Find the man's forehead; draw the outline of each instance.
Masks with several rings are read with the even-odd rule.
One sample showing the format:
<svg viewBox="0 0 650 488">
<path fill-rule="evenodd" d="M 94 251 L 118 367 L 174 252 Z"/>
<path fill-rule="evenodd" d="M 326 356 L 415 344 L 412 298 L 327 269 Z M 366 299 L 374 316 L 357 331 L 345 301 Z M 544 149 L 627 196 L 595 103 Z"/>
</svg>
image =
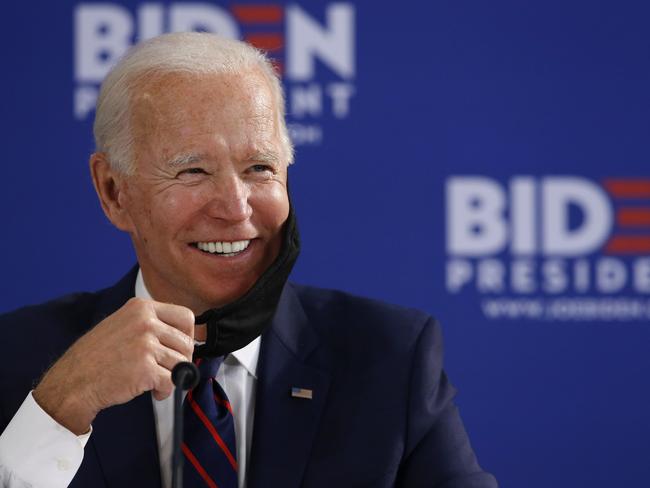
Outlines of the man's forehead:
<svg viewBox="0 0 650 488">
<path fill-rule="evenodd" d="M 155 73 L 142 75 L 133 82 L 131 93 L 131 101 L 136 104 L 159 105 L 170 103 L 179 106 L 185 101 L 206 99 L 215 100 L 221 99 L 225 102 L 249 98 L 272 105 L 272 95 L 268 81 L 258 69 L 251 68 L 237 73 L 196 74 L 175 72 L 159 74 Z"/>
<path fill-rule="evenodd" d="M 184 131 L 188 121 L 194 122 L 202 121 L 208 125 L 213 124 L 222 125 L 238 121 L 248 125 L 255 130 L 272 130 L 277 120 L 277 109 L 267 82 L 260 73 L 246 72 L 238 74 L 190 75 L 174 73 L 141 80 L 134 90 L 131 102 L 131 118 L 134 128 L 149 131 L 155 127 L 159 128 L 166 127 Z"/>
<path fill-rule="evenodd" d="M 250 130 L 263 131 L 275 131 L 278 113 L 268 82 L 259 71 L 252 70 L 236 74 L 193 75 L 177 73 L 169 73 L 162 75 L 153 75 L 137 80 L 131 96 L 131 121 L 136 132 L 168 128 L 182 132 L 190 131 L 196 128 L 196 123 L 202 123 L 207 127 L 217 127 L 238 123 L 245 124 Z"/>
</svg>

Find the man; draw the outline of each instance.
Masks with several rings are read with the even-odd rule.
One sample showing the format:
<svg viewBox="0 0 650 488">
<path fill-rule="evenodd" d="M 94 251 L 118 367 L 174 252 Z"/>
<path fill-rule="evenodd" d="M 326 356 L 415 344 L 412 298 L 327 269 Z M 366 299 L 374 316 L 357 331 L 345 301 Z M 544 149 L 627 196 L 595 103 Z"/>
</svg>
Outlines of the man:
<svg viewBox="0 0 650 488">
<path fill-rule="evenodd" d="M 227 355 L 205 381 L 216 379 L 212 407 L 234 422 L 233 446 L 197 405 L 198 388 L 187 395 L 185 413 L 194 411 L 221 449 L 211 458 L 195 447 L 187 431 L 184 445 L 186 486 L 388 486 L 493 487 L 497 483 L 478 466 L 452 399 L 454 391 L 442 370 L 442 345 L 437 323 L 421 313 L 343 294 L 284 283 L 298 251 L 297 233 L 287 190 L 287 168 L 293 157 L 284 121 L 282 89 L 270 63 L 252 47 L 209 34 L 168 34 L 137 45 L 106 77 L 98 101 L 95 124 L 97 151 L 90 158 L 91 175 L 103 209 L 112 224 L 131 235 L 139 266 L 113 287 L 97 293 L 79 294 L 13 312 L 0 319 L 5 345 L 0 380 L 3 392 L 1 404 L 0 472 L 5 486 L 170 486 L 172 368 L 181 361 Z M 234 472 L 231 481 L 216 483 L 225 468 L 213 468 L 225 454 Z"/>
</svg>

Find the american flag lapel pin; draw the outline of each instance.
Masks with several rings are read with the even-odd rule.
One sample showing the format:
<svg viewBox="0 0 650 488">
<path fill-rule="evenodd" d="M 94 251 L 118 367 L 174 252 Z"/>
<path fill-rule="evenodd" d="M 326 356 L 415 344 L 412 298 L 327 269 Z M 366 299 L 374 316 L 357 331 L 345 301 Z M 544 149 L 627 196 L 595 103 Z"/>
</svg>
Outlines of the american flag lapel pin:
<svg viewBox="0 0 650 488">
<path fill-rule="evenodd" d="M 313 391 L 310 389 L 300 388 L 296 387 L 292 387 L 291 390 L 291 396 L 295 398 L 309 399 L 310 401 L 313 397 Z"/>
</svg>

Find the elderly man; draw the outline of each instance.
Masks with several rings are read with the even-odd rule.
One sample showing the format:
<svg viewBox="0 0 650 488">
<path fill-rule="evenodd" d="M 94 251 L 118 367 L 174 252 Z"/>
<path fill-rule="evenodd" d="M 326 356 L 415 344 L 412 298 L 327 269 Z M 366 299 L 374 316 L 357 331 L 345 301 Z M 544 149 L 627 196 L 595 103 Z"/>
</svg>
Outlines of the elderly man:
<svg viewBox="0 0 650 488">
<path fill-rule="evenodd" d="M 100 292 L 76 294 L 0 317 L 5 350 L 0 371 L 1 398 L 0 477 L 4 486 L 169 487 L 171 483 L 172 382 L 170 372 L 179 361 L 194 359 L 204 369 L 201 383 L 185 397 L 184 486 L 255 487 L 395 486 L 494 487 L 497 482 L 479 468 L 453 402 L 454 391 L 443 372 L 441 337 L 436 322 L 422 313 L 340 293 L 288 284 L 286 280 L 298 253 L 298 235 L 287 189 L 287 168 L 293 157 L 284 119 L 284 99 L 279 81 L 266 57 L 248 45 L 207 34 L 187 33 L 161 36 L 137 45 L 108 75 L 102 86 L 95 119 L 96 152 L 90 158 L 91 175 L 103 210 L 114 226 L 130 234 L 139 264 L 116 285 Z"/>
</svg>

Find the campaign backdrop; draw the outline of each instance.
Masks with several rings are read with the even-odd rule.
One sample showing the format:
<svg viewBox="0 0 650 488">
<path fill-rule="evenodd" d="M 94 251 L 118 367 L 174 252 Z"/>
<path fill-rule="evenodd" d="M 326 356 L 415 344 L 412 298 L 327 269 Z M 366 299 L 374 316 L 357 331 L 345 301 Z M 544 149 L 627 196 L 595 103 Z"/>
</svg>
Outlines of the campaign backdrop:
<svg viewBox="0 0 650 488">
<path fill-rule="evenodd" d="M 303 239 L 303 251 L 293 274 L 294 281 L 339 289 L 429 311 L 442 322 L 446 348 L 446 369 L 459 390 L 457 401 L 481 464 L 496 475 L 502 487 L 638 487 L 650 480 L 650 144 L 650 28 L 650 8 L 645 1 L 507 1 L 340 2 L 316 0 L 292 2 L 55 1 L 2 3 L 2 189 L 0 193 L 2 272 L 1 312 L 70 292 L 112 285 L 135 261 L 128 237 L 113 228 L 101 212 L 86 166 L 93 147 L 91 128 L 98 85 L 110 66 L 133 41 L 169 31 L 204 30 L 244 39 L 268 51 L 282 72 L 291 134 L 296 145 L 296 164 L 290 168 L 291 188 Z"/>
</svg>

